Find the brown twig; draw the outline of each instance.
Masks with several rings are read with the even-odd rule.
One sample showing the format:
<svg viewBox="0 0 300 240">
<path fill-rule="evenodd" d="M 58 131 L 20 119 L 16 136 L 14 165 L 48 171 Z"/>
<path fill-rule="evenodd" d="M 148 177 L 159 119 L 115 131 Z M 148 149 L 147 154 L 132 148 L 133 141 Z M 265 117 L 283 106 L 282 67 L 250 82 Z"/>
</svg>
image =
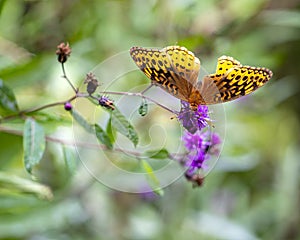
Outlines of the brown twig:
<svg viewBox="0 0 300 240">
<path fill-rule="evenodd" d="M 143 98 L 148 100 L 154 103 L 164 109 L 174 114 L 178 114 L 178 112 L 174 110 L 172 110 L 167 107 L 163 105 L 151 98 L 142 94 L 143 93 L 139 93 L 123 92 L 114 92 L 106 91 L 104 92 L 100 92 L 101 94 L 105 94 L 120 95 L 135 96 Z"/>
<path fill-rule="evenodd" d="M 20 117 L 22 117 L 24 115 L 35 112 L 48 108 L 56 106 L 65 104 L 66 102 L 70 102 L 80 96 L 76 95 L 65 101 L 61 101 L 44 105 L 43 106 L 35 107 L 27 109 L 20 111 L 17 113 L 3 117 L 4 118 L 0 119 L 0 123 Z"/>
</svg>

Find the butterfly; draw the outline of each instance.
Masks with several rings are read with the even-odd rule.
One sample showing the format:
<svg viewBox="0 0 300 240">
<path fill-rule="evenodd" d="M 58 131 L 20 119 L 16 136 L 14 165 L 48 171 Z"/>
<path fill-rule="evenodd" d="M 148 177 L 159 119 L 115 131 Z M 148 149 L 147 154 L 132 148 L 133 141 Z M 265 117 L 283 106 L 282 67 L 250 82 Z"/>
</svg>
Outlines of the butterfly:
<svg viewBox="0 0 300 240">
<path fill-rule="evenodd" d="M 196 111 L 199 105 L 207 105 L 221 103 L 233 100 L 251 93 L 263 85 L 270 80 L 273 74 L 270 69 L 258 67 L 244 66 L 238 61 L 231 57 L 225 56 L 218 58 L 217 68 L 215 73 L 204 76 L 202 81 L 198 82 L 198 77 L 200 69 L 200 60 L 190 51 L 184 47 L 176 46 L 169 46 L 160 50 L 140 47 L 131 47 L 130 54 L 135 63 L 152 82 L 152 84 L 159 86 L 170 94 L 180 99 L 189 103 L 192 110 Z"/>
</svg>

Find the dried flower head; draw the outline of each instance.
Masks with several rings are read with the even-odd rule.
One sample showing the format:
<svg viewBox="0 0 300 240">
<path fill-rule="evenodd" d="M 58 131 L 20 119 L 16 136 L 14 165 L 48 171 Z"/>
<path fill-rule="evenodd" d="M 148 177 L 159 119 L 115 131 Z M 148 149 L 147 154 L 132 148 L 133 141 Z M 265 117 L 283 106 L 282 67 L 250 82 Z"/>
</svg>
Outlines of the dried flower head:
<svg viewBox="0 0 300 240">
<path fill-rule="evenodd" d="M 95 81 L 98 81 L 94 73 L 90 72 L 86 74 L 86 77 L 84 81 L 84 84 Z"/>
<path fill-rule="evenodd" d="M 57 46 L 56 55 L 58 56 L 58 60 L 61 64 L 62 63 L 66 62 L 68 57 L 69 57 L 71 53 L 71 49 L 69 45 L 69 43 L 61 43 Z"/>
<path fill-rule="evenodd" d="M 203 185 L 205 177 L 200 175 L 201 174 L 197 173 L 190 175 L 186 172 L 185 175 L 186 179 L 191 182 L 192 182 L 194 187 L 201 187 Z"/>
<path fill-rule="evenodd" d="M 87 74 L 85 80 L 84 79 L 84 84 L 87 84 L 87 91 L 90 95 L 95 92 L 98 86 L 100 85 L 96 77 L 93 73 L 92 74 L 91 72 Z"/>
</svg>

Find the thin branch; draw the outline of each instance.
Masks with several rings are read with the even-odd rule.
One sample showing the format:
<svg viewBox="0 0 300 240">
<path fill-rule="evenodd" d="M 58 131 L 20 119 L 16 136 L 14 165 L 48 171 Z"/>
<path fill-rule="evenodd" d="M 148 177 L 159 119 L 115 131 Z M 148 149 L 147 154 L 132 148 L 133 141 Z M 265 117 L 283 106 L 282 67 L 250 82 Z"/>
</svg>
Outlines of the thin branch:
<svg viewBox="0 0 300 240">
<path fill-rule="evenodd" d="M 47 136 L 44 138 L 49 142 L 59 143 L 65 145 L 76 147 L 76 146 L 79 147 L 93 149 L 100 149 L 110 151 L 112 151 L 105 146 L 106 145 L 95 144 L 84 142 L 78 142 L 63 140 L 55 137 Z M 125 150 L 121 148 L 114 148 L 113 150 L 114 152 L 125 153 L 133 156 L 138 158 L 144 156 L 144 154 L 136 151 L 133 151 Z M 23 131 L 9 128 L 2 126 L 0 126 L 0 132 L 4 132 L 10 134 L 19 136 L 23 136 Z M 176 160 L 175 155 L 182 155 L 180 154 L 175 154 L 171 153 L 170 155 L 169 153 L 169 158 L 173 160 Z"/>
<path fill-rule="evenodd" d="M 145 95 L 143 94 L 149 90 L 149 89 L 153 87 L 153 86 L 152 82 L 148 87 L 141 92 L 142 95 Z"/>
<path fill-rule="evenodd" d="M 83 95 L 78 95 L 78 94 L 65 101 L 61 101 L 44 105 L 43 106 L 35 107 L 23 110 L 15 114 L 9 115 L 0 119 L 0 123 L 5 121 L 14 119 L 18 117 L 20 117 L 26 114 L 35 112 L 48 108 L 56 106 L 65 104 L 66 102 L 70 102 L 77 98 L 78 97 L 83 97 Z"/>
<path fill-rule="evenodd" d="M 178 114 L 178 112 L 174 110 L 172 110 L 167 107 L 163 105 L 151 98 L 142 94 L 143 93 L 139 93 L 123 92 L 116 92 L 104 91 L 106 92 L 101 92 L 99 93 L 105 94 L 120 95 L 135 96 L 143 98 L 149 100 L 149 101 L 154 103 L 164 109 L 174 114 Z"/>
<path fill-rule="evenodd" d="M 64 65 L 64 63 L 61 64 L 63 73 L 63 79 L 64 77 L 72 88 L 75 93 L 78 93 L 78 88 L 77 90 L 67 76 L 66 73 Z"/>
</svg>

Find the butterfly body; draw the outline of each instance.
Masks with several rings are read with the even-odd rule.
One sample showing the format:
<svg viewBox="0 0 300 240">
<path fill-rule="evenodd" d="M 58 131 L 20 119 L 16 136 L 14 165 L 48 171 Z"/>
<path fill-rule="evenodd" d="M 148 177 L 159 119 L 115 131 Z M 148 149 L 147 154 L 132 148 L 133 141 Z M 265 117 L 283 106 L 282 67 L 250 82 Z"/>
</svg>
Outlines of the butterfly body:
<svg viewBox="0 0 300 240">
<path fill-rule="evenodd" d="M 183 47 L 177 46 L 170 46 L 160 50 L 138 47 L 131 47 L 130 54 L 136 64 L 152 82 L 152 84 L 159 86 L 172 95 L 189 103 L 192 110 L 197 110 L 198 105 L 204 105 L 220 103 L 230 101 L 250 93 L 262 86 L 272 77 L 272 72 L 266 68 L 259 68 L 248 66 L 244 66 L 238 61 L 231 57 L 223 56 L 218 59 L 216 73 L 208 75 L 203 78 L 202 82 L 198 82 L 198 77 L 200 69 L 200 60 L 194 54 Z"/>
</svg>

